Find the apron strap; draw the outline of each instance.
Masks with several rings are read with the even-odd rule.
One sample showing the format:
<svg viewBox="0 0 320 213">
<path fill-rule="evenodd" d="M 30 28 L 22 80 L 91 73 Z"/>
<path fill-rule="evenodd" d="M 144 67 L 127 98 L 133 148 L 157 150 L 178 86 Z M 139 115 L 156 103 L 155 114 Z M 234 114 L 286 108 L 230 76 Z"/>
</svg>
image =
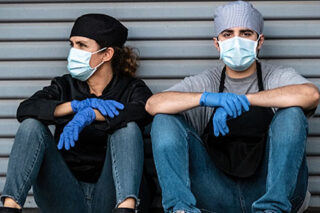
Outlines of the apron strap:
<svg viewBox="0 0 320 213">
<path fill-rule="evenodd" d="M 222 93 L 224 89 L 224 85 L 226 74 L 226 66 L 224 66 L 224 67 L 221 74 L 219 88 L 219 93 Z"/>
<path fill-rule="evenodd" d="M 258 85 L 259 91 L 263 91 L 264 89 L 262 78 L 261 64 L 257 61 L 257 73 Z"/>
</svg>

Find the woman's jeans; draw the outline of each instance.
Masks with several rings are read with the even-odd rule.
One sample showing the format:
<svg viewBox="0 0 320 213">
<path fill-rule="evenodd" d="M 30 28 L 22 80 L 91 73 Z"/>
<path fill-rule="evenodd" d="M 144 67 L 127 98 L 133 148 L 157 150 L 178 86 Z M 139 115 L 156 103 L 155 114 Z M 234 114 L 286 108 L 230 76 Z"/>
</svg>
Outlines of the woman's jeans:
<svg viewBox="0 0 320 213">
<path fill-rule="evenodd" d="M 14 144 L 10 155 L 6 183 L 1 198 L 10 197 L 14 199 L 20 206 L 24 205 L 29 189 L 33 186 L 35 200 L 41 211 L 47 213 L 71 213 L 75 212 L 80 213 L 90 213 L 109 212 L 127 198 L 135 198 L 138 203 L 138 196 L 143 167 L 143 141 L 141 132 L 136 123 L 132 122 L 128 123 L 127 126 L 116 131 L 108 137 L 108 146 L 104 166 L 98 181 L 94 184 L 79 182 L 72 174 L 61 155 L 58 151 L 52 135 L 48 128 L 40 122 L 34 119 L 26 119 L 20 126 L 16 135 Z"/>
<path fill-rule="evenodd" d="M 297 107 L 278 110 L 275 115 L 270 126 L 265 157 L 259 169 L 251 178 L 232 178 L 216 168 L 206 151 L 200 138 L 193 128 L 186 123 L 182 116 L 158 114 L 154 119 L 151 133 L 154 158 L 162 193 L 162 203 L 166 212 L 174 212 L 180 210 L 187 212 L 207 212 L 230 213 L 263 212 L 296 212 L 302 204 L 307 190 L 308 172 L 306 163 L 305 148 L 307 133 L 307 121 L 301 109 Z"/>
</svg>

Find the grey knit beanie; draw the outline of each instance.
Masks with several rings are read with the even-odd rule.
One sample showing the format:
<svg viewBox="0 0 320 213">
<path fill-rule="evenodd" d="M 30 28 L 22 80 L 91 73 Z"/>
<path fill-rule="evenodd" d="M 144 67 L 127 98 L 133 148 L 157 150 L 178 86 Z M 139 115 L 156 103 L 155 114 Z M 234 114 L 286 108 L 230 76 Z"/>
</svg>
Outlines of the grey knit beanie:
<svg viewBox="0 0 320 213">
<path fill-rule="evenodd" d="M 251 29 L 255 31 L 260 35 L 263 31 L 264 22 L 262 15 L 258 10 L 254 8 L 252 4 L 247 2 L 241 1 L 236 1 L 218 7 L 215 11 L 214 18 L 214 36 L 216 37 L 223 31 L 230 28 L 237 27 L 243 27 Z"/>
</svg>

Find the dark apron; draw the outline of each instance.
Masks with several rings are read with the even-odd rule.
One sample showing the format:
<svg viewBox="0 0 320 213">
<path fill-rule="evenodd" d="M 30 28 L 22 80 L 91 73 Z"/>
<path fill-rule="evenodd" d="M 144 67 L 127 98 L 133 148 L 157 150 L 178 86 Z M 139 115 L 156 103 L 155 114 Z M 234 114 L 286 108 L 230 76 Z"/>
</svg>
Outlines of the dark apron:
<svg viewBox="0 0 320 213">
<path fill-rule="evenodd" d="M 239 177 L 248 177 L 254 174 L 262 161 L 265 151 L 268 129 L 274 114 L 271 108 L 260 107 L 252 106 L 248 112 L 244 112 L 240 117 L 226 121 L 230 131 L 228 134 L 224 136 L 215 137 L 213 133 L 213 123 L 212 121 L 215 110 L 212 115 L 209 122 L 206 127 L 202 136 L 204 143 L 209 154 L 216 166 L 218 168 L 230 176 Z M 264 91 L 262 79 L 261 66 L 257 61 L 257 74 L 259 91 Z M 223 92 L 226 72 L 224 67 L 222 72 L 220 81 L 219 92 Z"/>
</svg>

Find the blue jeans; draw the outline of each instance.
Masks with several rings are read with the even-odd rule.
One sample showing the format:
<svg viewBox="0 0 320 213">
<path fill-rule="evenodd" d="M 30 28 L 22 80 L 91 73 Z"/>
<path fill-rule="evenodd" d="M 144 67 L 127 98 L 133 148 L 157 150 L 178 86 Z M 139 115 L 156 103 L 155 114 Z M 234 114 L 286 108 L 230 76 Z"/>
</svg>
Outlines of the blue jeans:
<svg viewBox="0 0 320 213">
<path fill-rule="evenodd" d="M 190 213 L 205 212 L 238 213 L 255 212 L 296 212 L 303 202 L 306 193 L 308 180 L 308 171 L 306 163 L 305 146 L 307 135 L 307 121 L 301 109 L 297 107 L 293 107 L 277 111 L 270 126 L 265 157 L 257 172 L 249 178 L 232 178 L 216 168 L 206 151 L 201 139 L 194 129 L 186 123 L 182 116 L 158 114 L 154 119 L 151 132 L 154 159 L 162 192 L 162 203 L 166 212 L 174 212 L 180 210 Z"/>
<path fill-rule="evenodd" d="M 109 212 L 128 197 L 135 198 L 138 203 L 138 196 L 143 167 L 143 141 L 141 132 L 136 123 L 132 122 L 128 123 L 126 127 L 118 130 L 108 137 L 108 146 L 104 166 L 99 179 L 95 184 L 91 184 L 78 181 L 72 174 L 61 155 L 58 151 L 52 135 L 48 128 L 39 121 L 32 119 L 26 119 L 20 126 L 16 135 L 15 140 L 10 156 L 7 174 L 6 183 L 1 198 L 10 197 L 14 199 L 20 206 L 24 205 L 29 189 L 33 186 L 35 200 L 41 211 L 48 213 L 52 212 L 71 213 L 69 212 L 88 213 Z"/>
</svg>

